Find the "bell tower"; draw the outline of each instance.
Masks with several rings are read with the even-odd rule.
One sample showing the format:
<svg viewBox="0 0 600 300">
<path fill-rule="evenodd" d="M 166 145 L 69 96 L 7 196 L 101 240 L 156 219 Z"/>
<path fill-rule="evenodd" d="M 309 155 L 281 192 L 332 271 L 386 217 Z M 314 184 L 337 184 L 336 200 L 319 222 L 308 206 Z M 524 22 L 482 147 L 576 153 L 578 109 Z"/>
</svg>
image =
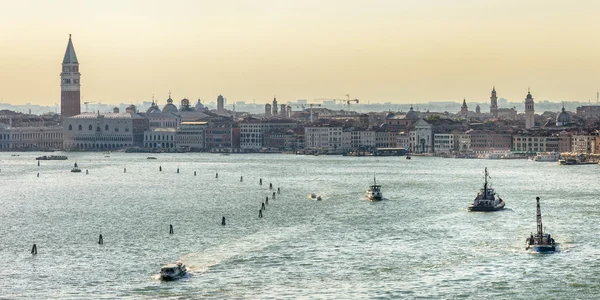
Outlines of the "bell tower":
<svg viewBox="0 0 600 300">
<path fill-rule="evenodd" d="M 496 91 L 494 86 L 492 91 L 491 94 L 490 101 L 491 99 L 490 106 L 490 113 L 494 119 L 498 117 L 498 108 Z"/>
<path fill-rule="evenodd" d="M 525 100 L 525 128 L 528 129 L 535 127 L 534 106 L 534 100 L 528 88 L 528 93 Z"/>
<path fill-rule="evenodd" d="M 80 80 L 79 65 L 70 34 L 69 35 L 69 40 L 63 60 L 62 64 L 61 81 L 61 117 L 64 121 L 65 118 L 80 114 Z"/>
</svg>

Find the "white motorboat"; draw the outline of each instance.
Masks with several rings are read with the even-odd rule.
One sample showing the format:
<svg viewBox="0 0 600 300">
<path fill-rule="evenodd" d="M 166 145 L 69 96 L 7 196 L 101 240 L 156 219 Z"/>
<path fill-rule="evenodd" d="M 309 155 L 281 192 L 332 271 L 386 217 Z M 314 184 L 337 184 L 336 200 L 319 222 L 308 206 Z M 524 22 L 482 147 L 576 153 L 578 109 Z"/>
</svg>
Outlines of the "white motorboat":
<svg viewBox="0 0 600 300">
<path fill-rule="evenodd" d="M 77 173 L 81 172 L 81 170 L 78 166 L 77 163 L 75 163 L 73 169 L 72 167 L 71 172 L 73 172 Z"/>
<path fill-rule="evenodd" d="M 383 199 L 381 191 L 381 186 L 376 184 L 376 180 L 374 176 L 374 184 L 369 187 L 366 194 L 366 198 L 371 201 L 379 201 Z"/>
<path fill-rule="evenodd" d="M 160 271 L 160 278 L 163 280 L 176 280 L 183 277 L 187 272 L 187 270 L 185 266 L 181 261 L 178 261 L 174 264 L 169 264 L 162 267 Z"/>
</svg>

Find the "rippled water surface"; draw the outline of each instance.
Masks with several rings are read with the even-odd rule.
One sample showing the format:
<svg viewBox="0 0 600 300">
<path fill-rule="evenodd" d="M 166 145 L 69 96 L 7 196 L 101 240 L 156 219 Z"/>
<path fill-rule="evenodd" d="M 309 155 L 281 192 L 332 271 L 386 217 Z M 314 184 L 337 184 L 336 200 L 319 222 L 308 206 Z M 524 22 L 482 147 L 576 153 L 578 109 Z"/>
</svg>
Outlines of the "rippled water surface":
<svg viewBox="0 0 600 300">
<path fill-rule="evenodd" d="M 600 165 L 568 166 L 520 160 L 465 160 L 419 157 L 408 160 L 398 157 L 357 157 L 273 155 L 157 154 L 157 160 L 147 160 L 145 154 L 67 153 L 68 161 L 42 161 L 38 168 L 34 158 L 41 153 L 20 153 L 20 157 L 0 152 L 0 298 L 16 299 L 189 298 L 437 298 L 554 299 L 566 298 L 593 299 L 600 293 L 600 231 L 597 181 Z M 524 250 L 525 239 L 535 228 L 535 196 L 541 196 L 545 227 L 561 245 L 561 252 L 549 255 L 530 254 Z M 481 186 L 486 165 L 497 191 L 507 204 L 507 210 L 493 213 L 470 213 L 465 210 Z M 160 282 L 155 276 L 162 265 L 181 259 L 191 270 L 189 277 L 173 282 Z M 375 173 L 387 200 L 373 204 L 362 198 Z M 258 218 L 258 211 L 268 195 L 269 199 L 263 218 Z M 85 172 L 77 174 L 68 172 L 75 161 Z M 274 200 L 268 183 L 281 190 Z M 323 196 L 323 201 L 310 200 L 310 192 Z M 38 255 L 29 254 L 32 244 L 37 243 Z M 104 236 L 104 245 L 97 245 L 99 233 Z M 169 236 L 169 224 L 173 224 L 175 233 Z M 228 224 L 220 225 L 224 215 Z"/>
</svg>

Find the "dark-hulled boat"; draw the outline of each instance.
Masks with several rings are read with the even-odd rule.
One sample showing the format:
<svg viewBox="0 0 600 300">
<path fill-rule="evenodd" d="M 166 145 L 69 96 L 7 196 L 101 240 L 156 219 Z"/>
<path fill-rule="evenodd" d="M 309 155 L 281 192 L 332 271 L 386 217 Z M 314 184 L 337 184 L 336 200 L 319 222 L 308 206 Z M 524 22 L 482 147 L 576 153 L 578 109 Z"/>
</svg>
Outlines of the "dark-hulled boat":
<svg viewBox="0 0 600 300">
<path fill-rule="evenodd" d="M 529 238 L 526 239 L 526 250 L 530 250 L 541 253 L 545 253 L 554 252 L 557 250 L 557 246 L 554 240 L 551 235 L 547 233 L 543 233 L 543 229 L 541 213 L 540 202 L 540 198 L 536 196 L 537 206 L 537 232 L 535 235 L 531 234 Z"/>
<path fill-rule="evenodd" d="M 68 159 L 67 156 L 63 156 L 52 155 L 48 156 L 45 156 L 37 157 L 36 160 L 66 160 Z"/>
<path fill-rule="evenodd" d="M 186 267 L 182 263 L 181 261 L 178 261 L 174 264 L 169 264 L 162 267 L 160 271 L 160 277 L 161 279 L 166 281 L 175 280 L 179 279 L 186 275 L 187 271 Z"/>
<path fill-rule="evenodd" d="M 469 211 L 480 211 L 487 212 L 501 210 L 505 207 L 505 202 L 499 197 L 491 186 L 488 182 L 488 175 L 487 168 L 485 168 L 484 182 L 484 186 L 477 195 L 473 203 L 468 208 Z"/>
</svg>

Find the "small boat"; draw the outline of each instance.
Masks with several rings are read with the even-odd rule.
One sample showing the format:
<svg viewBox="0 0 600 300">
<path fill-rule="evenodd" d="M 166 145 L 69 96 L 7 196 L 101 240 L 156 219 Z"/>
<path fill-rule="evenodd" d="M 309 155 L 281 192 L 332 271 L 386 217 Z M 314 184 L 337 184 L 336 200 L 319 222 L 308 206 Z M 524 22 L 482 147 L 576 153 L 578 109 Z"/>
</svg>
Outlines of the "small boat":
<svg viewBox="0 0 600 300">
<path fill-rule="evenodd" d="M 183 277 L 187 272 L 187 270 L 185 266 L 181 261 L 178 261 L 174 264 L 169 264 L 162 267 L 160 271 L 160 278 L 163 280 L 167 281 L 172 280 L 176 280 Z"/>
<path fill-rule="evenodd" d="M 315 193 L 311 193 L 310 196 L 310 198 L 315 199 L 317 198 L 317 195 Z"/>
<path fill-rule="evenodd" d="M 540 198 L 536 196 L 537 206 L 537 232 L 535 235 L 531 233 L 530 237 L 526 239 L 526 250 L 531 250 L 540 253 L 545 253 L 554 252 L 557 250 L 557 246 L 554 240 L 551 235 L 547 233 L 543 233 L 543 229 L 541 212 L 540 205 Z"/>
<path fill-rule="evenodd" d="M 490 187 L 491 184 L 488 184 L 488 176 L 487 168 L 485 168 L 484 182 L 484 186 L 477 195 L 473 203 L 468 208 L 469 211 L 494 211 L 501 210 L 505 207 L 505 202 L 497 195 L 493 188 Z"/>
<path fill-rule="evenodd" d="M 407 160 L 410 160 L 411 158 L 410 154 L 407 154 L 406 157 Z"/>
<path fill-rule="evenodd" d="M 45 156 L 37 157 L 36 160 L 66 160 L 68 159 L 67 156 L 59 156 L 52 155 L 48 156 Z"/>
<path fill-rule="evenodd" d="M 81 172 L 81 170 L 78 166 L 77 163 L 75 163 L 73 169 L 72 167 L 71 172 L 73 172 L 77 173 Z"/>
<path fill-rule="evenodd" d="M 11 156 L 21 156 L 18 154 L 11 154 Z"/>
<path fill-rule="evenodd" d="M 147 157 L 147 159 L 158 159 L 155 157 Z"/>
<path fill-rule="evenodd" d="M 376 180 L 374 176 L 374 184 L 369 187 L 366 194 L 366 198 L 371 201 L 379 201 L 383 199 L 381 191 L 381 186 L 376 184 Z"/>
<path fill-rule="evenodd" d="M 317 196 L 316 200 L 319 201 L 323 200 L 321 199 L 323 198 L 319 195 L 320 196 Z"/>
</svg>

